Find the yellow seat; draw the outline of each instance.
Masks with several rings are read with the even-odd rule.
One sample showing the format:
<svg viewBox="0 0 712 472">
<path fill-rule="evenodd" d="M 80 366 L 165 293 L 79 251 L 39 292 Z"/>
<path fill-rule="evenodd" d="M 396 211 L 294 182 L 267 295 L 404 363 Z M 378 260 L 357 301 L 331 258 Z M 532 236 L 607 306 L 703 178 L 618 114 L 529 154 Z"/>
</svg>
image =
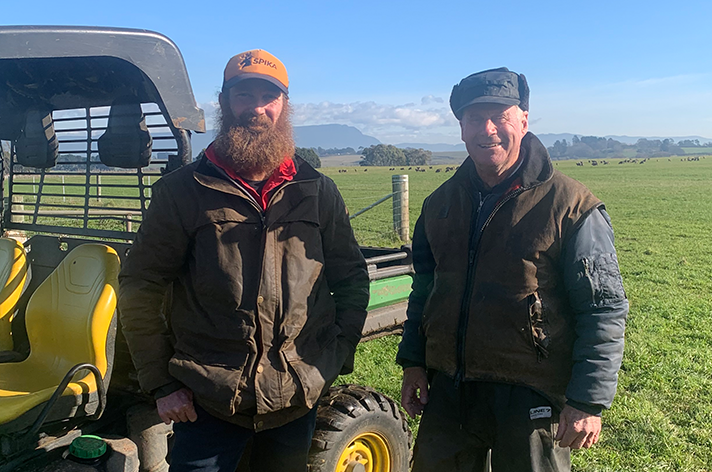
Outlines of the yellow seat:
<svg viewBox="0 0 712 472">
<path fill-rule="evenodd" d="M 118 254 L 111 248 L 101 244 L 84 244 L 71 251 L 33 294 L 27 306 L 25 322 L 30 346 L 30 355 L 22 362 L 0 364 L 0 431 L 15 425 L 21 429 L 38 416 L 41 405 L 49 399 L 69 370 L 77 364 L 90 363 L 97 367 L 104 378 L 113 361 L 111 352 L 107 354 L 107 345 L 116 309 L 119 265 Z M 83 414 L 78 407 L 89 402 L 92 394 L 96 396 L 97 386 L 94 376 L 83 369 L 77 373 L 62 394 L 56 408 L 52 408 L 50 419 L 60 419 Z"/>
<path fill-rule="evenodd" d="M 27 260 L 23 246 L 16 240 L 8 238 L 0 238 L 0 351 L 10 351 L 14 348 L 11 331 L 11 322 L 19 299 L 26 284 L 28 273 Z"/>
</svg>

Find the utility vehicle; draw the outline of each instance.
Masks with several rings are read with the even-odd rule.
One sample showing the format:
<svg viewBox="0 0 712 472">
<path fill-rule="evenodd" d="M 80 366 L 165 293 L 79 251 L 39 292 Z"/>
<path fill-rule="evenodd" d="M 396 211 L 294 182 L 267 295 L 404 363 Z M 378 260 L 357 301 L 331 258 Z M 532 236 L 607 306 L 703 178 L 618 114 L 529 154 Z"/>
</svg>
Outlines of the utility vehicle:
<svg viewBox="0 0 712 472">
<path fill-rule="evenodd" d="M 116 311 L 117 274 L 151 198 L 151 185 L 161 176 L 191 162 L 191 134 L 206 132 L 203 111 L 196 104 L 182 56 L 172 40 L 151 31 L 105 28 L 25 26 L 0 28 L 0 137 L 4 148 L 2 226 L 4 236 L 0 241 L 0 472 L 77 471 L 166 471 L 171 431 L 157 416 L 152 399 L 140 391 Z M 321 400 L 310 460 L 311 471 L 348 472 L 401 472 L 407 470 L 411 437 L 405 417 L 393 400 L 367 386 L 344 385 L 333 387 Z M 412 269 L 410 251 L 406 249 L 363 248 L 372 281 L 372 297 L 363 340 L 398 332 L 405 316 L 405 302 L 410 290 Z"/>
</svg>

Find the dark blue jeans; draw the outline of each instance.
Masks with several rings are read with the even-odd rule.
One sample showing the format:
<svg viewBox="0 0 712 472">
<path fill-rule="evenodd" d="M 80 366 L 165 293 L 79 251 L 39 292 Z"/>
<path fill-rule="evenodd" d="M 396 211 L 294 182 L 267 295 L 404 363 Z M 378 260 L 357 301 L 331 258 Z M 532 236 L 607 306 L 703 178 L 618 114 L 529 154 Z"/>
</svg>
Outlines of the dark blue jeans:
<svg viewBox="0 0 712 472">
<path fill-rule="evenodd" d="M 175 423 L 173 427 L 175 439 L 171 454 L 170 472 L 234 472 L 249 440 L 253 439 L 250 457 L 250 472 L 306 472 L 308 455 L 315 426 L 317 407 L 313 408 L 308 414 L 281 427 L 258 432 L 218 419 L 196 405 L 197 421 L 193 423 Z"/>
</svg>

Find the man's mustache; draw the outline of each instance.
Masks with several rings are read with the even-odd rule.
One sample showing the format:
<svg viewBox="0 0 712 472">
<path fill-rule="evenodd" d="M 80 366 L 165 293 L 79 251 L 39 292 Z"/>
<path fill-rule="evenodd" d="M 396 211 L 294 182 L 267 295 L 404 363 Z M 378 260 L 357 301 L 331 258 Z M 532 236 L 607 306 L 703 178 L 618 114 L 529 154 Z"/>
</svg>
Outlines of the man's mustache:
<svg viewBox="0 0 712 472">
<path fill-rule="evenodd" d="M 271 128 L 273 125 L 272 121 L 265 115 L 255 115 L 249 112 L 245 112 L 238 117 L 233 126 L 237 127 L 241 127 L 251 131 L 263 131 Z"/>
</svg>

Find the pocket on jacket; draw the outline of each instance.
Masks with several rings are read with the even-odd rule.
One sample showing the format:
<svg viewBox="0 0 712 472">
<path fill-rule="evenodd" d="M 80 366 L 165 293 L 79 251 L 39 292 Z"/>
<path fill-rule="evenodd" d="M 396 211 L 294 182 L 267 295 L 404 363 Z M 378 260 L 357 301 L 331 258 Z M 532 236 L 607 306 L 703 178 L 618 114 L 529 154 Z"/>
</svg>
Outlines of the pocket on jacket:
<svg viewBox="0 0 712 472">
<path fill-rule="evenodd" d="M 537 354 L 538 361 L 549 357 L 549 345 L 551 340 L 548 323 L 541 298 L 537 292 L 528 296 L 527 304 L 528 308 L 528 319 L 533 346 Z"/>
<path fill-rule="evenodd" d="M 461 308 L 461 301 L 462 293 L 452 289 L 456 285 L 451 282 L 453 277 L 445 276 L 441 276 L 436 280 L 434 280 L 428 295 L 423 305 L 421 323 L 421 331 L 426 337 L 431 336 L 438 336 L 453 330 L 457 330 L 457 322 Z"/>
<path fill-rule="evenodd" d="M 282 246 L 280 250 L 286 259 L 288 266 L 305 272 L 304 282 L 314 283 L 321 272 L 325 261 L 322 233 L 319 223 L 306 218 L 287 218 L 280 220 L 271 227 L 276 234 L 277 242 Z M 303 268 L 305 262 L 309 263 Z"/>
<path fill-rule="evenodd" d="M 310 408 L 315 405 L 326 385 L 334 381 L 339 374 L 344 360 L 339 358 L 337 336 L 341 331 L 338 326 L 334 325 L 316 340 L 317 346 L 314 351 L 308 350 L 303 357 L 294 349 L 283 352 L 286 360 L 294 370 L 302 387 L 305 405 Z"/>
<path fill-rule="evenodd" d="M 176 352 L 169 362 L 169 373 L 191 390 L 199 401 L 204 403 L 211 409 L 225 416 L 232 416 L 235 412 L 235 399 L 238 393 L 238 387 L 241 376 L 248 359 L 249 353 L 237 353 L 232 356 L 234 364 L 229 366 L 224 364 L 203 362 L 184 353 Z"/>
<path fill-rule="evenodd" d="M 254 298 L 252 294 L 258 289 L 258 277 L 246 277 L 250 268 L 260 267 L 262 260 L 261 250 L 262 232 L 262 224 L 257 214 L 242 214 L 228 208 L 204 211 L 199 218 L 196 224 L 189 270 L 187 276 L 190 282 L 190 297 L 209 313 L 222 313 L 229 314 L 239 307 L 244 307 L 243 296 Z"/>
<path fill-rule="evenodd" d="M 210 209 L 206 210 L 198 216 L 195 225 L 196 228 L 207 225 L 219 225 L 225 223 L 246 223 L 259 224 L 260 221 L 257 215 L 253 215 L 252 212 L 241 212 L 229 207 L 222 207 L 220 208 Z"/>
</svg>

